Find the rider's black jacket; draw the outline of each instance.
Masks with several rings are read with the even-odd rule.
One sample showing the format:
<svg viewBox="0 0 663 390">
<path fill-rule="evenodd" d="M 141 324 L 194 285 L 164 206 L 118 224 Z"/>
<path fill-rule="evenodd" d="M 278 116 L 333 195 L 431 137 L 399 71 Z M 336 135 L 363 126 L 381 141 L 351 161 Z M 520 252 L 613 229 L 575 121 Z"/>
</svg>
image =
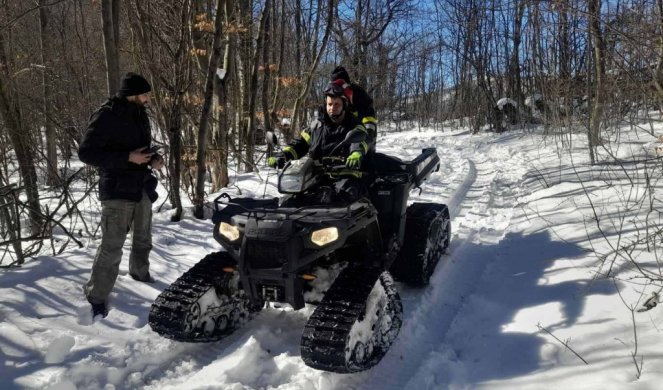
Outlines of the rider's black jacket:
<svg viewBox="0 0 663 390">
<path fill-rule="evenodd" d="M 308 153 L 311 158 L 318 159 L 325 157 L 330 156 L 335 147 L 342 142 L 348 132 L 355 128 L 362 131 L 367 131 L 353 114 L 347 113 L 340 124 L 335 124 L 321 106 L 319 112 L 318 119 L 312 122 L 308 128 L 301 132 L 300 137 L 296 139 L 283 149 L 286 154 L 290 154 L 287 159 L 299 159 Z M 367 137 L 365 141 L 358 143 L 354 143 L 338 148 L 333 152 L 333 156 L 343 157 L 344 158 L 354 151 L 358 151 L 364 155 L 368 153 L 369 147 L 374 141 L 367 132 Z"/>
</svg>

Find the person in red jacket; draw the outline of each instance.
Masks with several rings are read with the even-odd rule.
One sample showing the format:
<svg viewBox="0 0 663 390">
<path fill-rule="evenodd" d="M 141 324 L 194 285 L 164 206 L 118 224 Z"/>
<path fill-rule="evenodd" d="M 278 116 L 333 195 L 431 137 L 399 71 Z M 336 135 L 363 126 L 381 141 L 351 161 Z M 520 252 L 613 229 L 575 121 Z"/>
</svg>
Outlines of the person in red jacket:
<svg viewBox="0 0 663 390">
<path fill-rule="evenodd" d="M 351 82 L 349 74 L 343 66 L 338 66 L 331 72 L 331 82 L 343 87 L 344 93 L 350 104 L 349 110 L 367 130 L 372 140 L 375 141 L 377 136 L 377 122 L 375 110 L 373 107 L 373 100 L 363 88 L 357 84 Z M 374 144 L 368 146 L 373 150 L 375 146 Z"/>
</svg>

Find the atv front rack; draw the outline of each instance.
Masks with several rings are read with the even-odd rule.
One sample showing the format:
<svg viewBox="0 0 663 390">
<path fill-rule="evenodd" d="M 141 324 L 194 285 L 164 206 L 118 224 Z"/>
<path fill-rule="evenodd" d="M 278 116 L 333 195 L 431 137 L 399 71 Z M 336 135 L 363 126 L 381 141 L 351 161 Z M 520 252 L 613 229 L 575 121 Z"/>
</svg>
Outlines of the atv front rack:
<svg viewBox="0 0 663 390">
<path fill-rule="evenodd" d="M 361 198 L 356 201 L 345 206 L 336 206 L 332 207 L 317 205 L 309 205 L 296 208 L 280 208 L 278 202 L 278 198 L 263 199 L 243 198 L 232 198 L 227 193 L 223 193 L 214 199 L 215 212 L 213 218 L 213 222 L 216 223 L 222 218 L 218 217 L 223 214 L 228 215 L 245 214 L 247 218 L 253 218 L 258 220 L 278 214 L 283 215 L 285 220 L 293 219 L 298 220 L 311 216 L 322 214 L 331 215 L 333 213 L 335 218 L 343 218 L 354 217 L 359 212 L 365 208 L 362 206 L 370 205 L 370 200 L 366 198 Z"/>
<path fill-rule="evenodd" d="M 215 198 L 214 201 L 215 212 L 219 212 L 222 210 L 227 210 L 228 207 L 235 207 L 245 212 L 258 212 L 262 211 L 267 212 L 271 212 L 278 207 L 278 198 L 261 199 L 247 198 L 237 198 L 238 201 L 233 201 L 233 198 L 229 194 L 224 192 Z M 228 199 L 225 202 L 224 199 Z"/>
</svg>

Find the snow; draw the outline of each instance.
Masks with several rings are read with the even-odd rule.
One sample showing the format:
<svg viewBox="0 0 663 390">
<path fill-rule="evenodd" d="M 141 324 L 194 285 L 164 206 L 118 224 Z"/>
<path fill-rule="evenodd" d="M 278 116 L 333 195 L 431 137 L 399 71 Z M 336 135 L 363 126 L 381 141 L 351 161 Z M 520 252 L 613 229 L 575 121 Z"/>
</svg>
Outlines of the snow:
<svg viewBox="0 0 663 390">
<path fill-rule="evenodd" d="M 516 107 L 518 106 L 514 99 L 504 97 L 502 98 L 500 98 L 496 103 L 496 104 L 500 111 L 501 110 L 502 110 L 505 105 L 508 104 L 513 105 L 511 106 Z"/>
<path fill-rule="evenodd" d="M 45 255 L 0 275 L 0 375 L 3 389 L 278 389 L 282 390 L 335 389 L 657 389 L 663 379 L 662 305 L 645 312 L 630 312 L 660 288 L 638 277 L 638 268 L 617 249 L 633 245 L 631 257 L 658 275 L 657 242 L 651 242 L 649 252 L 644 245 L 643 228 L 657 229 L 661 222 L 660 203 L 655 193 L 661 186 L 660 163 L 652 146 L 656 137 L 635 126 L 624 128 L 620 139 L 606 140 L 606 149 L 623 159 L 622 164 L 589 165 L 584 133 L 545 136 L 541 128 L 475 135 L 464 129 L 451 132 L 407 131 L 380 136 L 378 150 L 412 160 L 425 147 L 435 146 L 441 158 L 441 168 L 410 200 L 448 204 L 452 217 L 452 240 L 447 254 L 442 258 L 426 289 L 413 288 L 396 283 L 403 302 L 403 324 L 398 337 L 381 363 L 366 372 L 343 375 L 314 370 L 301 362 L 299 348 L 302 330 L 314 306 L 295 311 L 288 307 L 265 309 L 241 329 L 220 342 L 196 344 L 174 342 L 153 333 L 147 322 L 150 306 L 159 293 L 205 255 L 220 248 L 211 236 L 212 222 L 193 219 L 189 212 L 181 223 L 169 222 L 169 212 L 155 213 L 151 272 L 157 283 L 142 284 L 128 277 L 128 245 L 111 299 L 108 318 L 93 321 L 82 291 L 99 240 L 86 239 L 84 249 L 68 249 L 56 257 Z M 256 175 L 236 175 L 231 196 L 241 187 L 242 196 L 274 196 L 276 176 L 263 174 L 270 182 L 262 183 Z M 640 378 L 632 354 L 643 363 Z M 564 142 L 572 147 L 557 148 Z M 604 277 L 610 271 L 615 279 Z"/>
<path fill-rule="evenodd" d="M 529 107 L 532 107 L 535 102 L 540 101 L 544 98 L 543 97 L 540 93 L 535 93 L 530 96 L 528 96 L 525 100 L 525 105 Z"/>
</svg>

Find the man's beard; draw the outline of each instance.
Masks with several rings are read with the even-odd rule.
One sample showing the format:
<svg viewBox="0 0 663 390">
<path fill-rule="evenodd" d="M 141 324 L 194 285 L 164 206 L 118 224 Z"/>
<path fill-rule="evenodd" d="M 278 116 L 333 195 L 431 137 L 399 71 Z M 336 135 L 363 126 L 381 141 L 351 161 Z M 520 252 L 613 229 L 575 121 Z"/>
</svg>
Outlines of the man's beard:
<svg viewBox="0 0 663 390">
<path fill-rule="evenodd" d="M 342 110 L 339 114 L 335 115 L 329 114 L 329 116 L 331 120 L 334 124 L 340 124 L 343 120 L 345 116 L 345 110 Z"/>
<path fill-rule="evenodd" d="M 137 108 L 147 109 L 147 103 L 145 102 L 141 102 L 137 97 L 130 99 L 127 99 L 127 101 L 131 104 L 132 104 Z"/>
</svg>

